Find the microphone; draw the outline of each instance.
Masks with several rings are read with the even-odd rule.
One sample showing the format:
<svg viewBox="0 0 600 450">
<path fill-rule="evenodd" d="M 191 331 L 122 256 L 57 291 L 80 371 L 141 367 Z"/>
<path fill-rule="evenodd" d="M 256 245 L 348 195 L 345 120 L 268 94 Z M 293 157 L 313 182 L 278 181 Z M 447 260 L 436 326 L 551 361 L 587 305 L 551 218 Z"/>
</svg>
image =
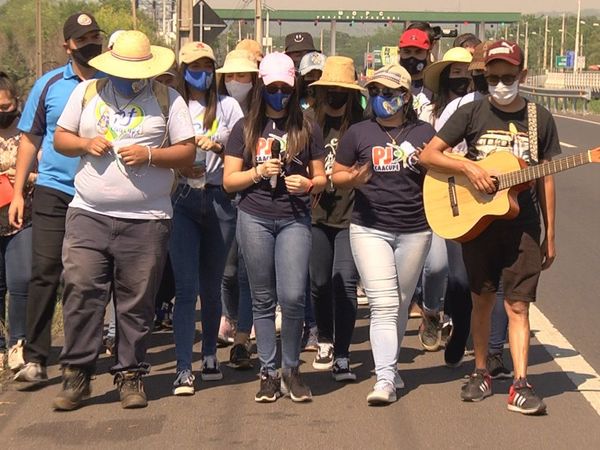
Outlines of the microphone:
<svg viewBox="0 0 600 450">
<path fill-rule="evenodd" d="M 271 148 L 271 157 L 274 159 L 280 159 L 280 155 L 281 145 L 279 140 L 275 139 L 272 143 Z M 270 185 L 272 189 L 275 189 L 277 184 L 278 175 L 272 175 L 270 181 Z"/>
</svg>

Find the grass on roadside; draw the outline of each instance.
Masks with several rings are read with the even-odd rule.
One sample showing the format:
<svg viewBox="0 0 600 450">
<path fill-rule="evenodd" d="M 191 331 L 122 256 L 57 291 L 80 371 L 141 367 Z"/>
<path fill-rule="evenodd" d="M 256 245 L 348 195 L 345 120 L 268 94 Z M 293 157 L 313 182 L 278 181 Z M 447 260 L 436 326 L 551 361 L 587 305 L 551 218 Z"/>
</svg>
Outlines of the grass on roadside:
<svg viewBox="0 0 600 450">
<path fill-rule="evenodd" d="M 589 111 L 590 113 L 600 115 L 600 99 L 593 99 L 595 100 L 591 100 L 589 104 Z"/>
</svg>

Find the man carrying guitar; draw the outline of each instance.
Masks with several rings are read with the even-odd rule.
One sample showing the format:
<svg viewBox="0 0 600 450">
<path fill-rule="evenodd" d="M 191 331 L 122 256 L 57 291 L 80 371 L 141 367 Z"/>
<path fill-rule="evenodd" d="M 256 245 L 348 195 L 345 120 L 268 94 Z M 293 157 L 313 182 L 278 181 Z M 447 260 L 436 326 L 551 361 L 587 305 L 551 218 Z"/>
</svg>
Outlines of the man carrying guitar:
<svg viewBox="0 0 600 450">
<path fill-rule="evenodd" d="M 475 350 L 475 370 L 461 390 L 461 398 L 465 401 L 479 401 L 491 395 L 491 379 L 486 367 L 491 314 L 501 279 L 505 293 L 505 306 L 509 319 L 509 340 L 514 369 L 514 382 L 509 391 L 508 409 L 525 414 L 543 414 L 547 407 L 527 381 L 527 372 L 530 330 L 529 323 L 529 304 L 536 300 L 536 293 L 540 272 L 550 267 L 555 257 L 555 195 L 553 177 L 547 176 L 538 180 L 535 188 L 522 190 L 518 196 L 520 212 L 513 220 L 496 220 L 477 237 L 463 244 L 463 255 L 473 299 L 472 332 Z M 529 102 L 519 95 L 519 84 L 525 81 L 527 75 L 521 50 L 517 44 L 501 40 L 488 47 L 485 59 L 485 76 L 489 86 L 489 96 L 459 108 L 422 152 L 420 162 L 426 167 L 435 171 L 466 176 L 476 189 L 483 193 L 492 194 L 497 191 L 497 180 L 488 171 L 471 161 L 480 161 L 494 151 L 509 151 L 526 161 L 530 165 L 549 160 L 560 152 L 559 141 L 554 121 L 550 113 L 539 105 L 529 106 Z M 449 151 L 464 139 L 468 145 L 467 160 L 452 158 L 443 153 Z M 540 211 L 544 222 L 544 239 L 540 246 Z"/>
</svg>

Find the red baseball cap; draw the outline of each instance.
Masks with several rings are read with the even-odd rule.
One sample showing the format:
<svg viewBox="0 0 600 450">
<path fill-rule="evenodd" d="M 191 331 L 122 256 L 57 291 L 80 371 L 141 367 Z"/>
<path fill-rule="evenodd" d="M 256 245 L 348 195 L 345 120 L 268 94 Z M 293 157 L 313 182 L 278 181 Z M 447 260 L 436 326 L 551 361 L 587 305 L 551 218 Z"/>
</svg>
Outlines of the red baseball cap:
<svg viewBox="0 0 600 450">
<path fill-rule="evenodd" d="M 486 65 L 495 60 L 502 60 L 519 67 L 523 62 L 523 53 L 518 44 L 504 40 L 500 40 L 491 44 L 487 49 L 485 55 L 485 63 Z"/>
<path fill-rule="evenodd" d="M 427 33 L 421 30 L 417 29 L 411 29 L 406 31 L 401 35 L 399 43 L 399 48 L 410 47 L 415 47 L 427 50 L 431 48 L 429 37 Z"/>
</svg>

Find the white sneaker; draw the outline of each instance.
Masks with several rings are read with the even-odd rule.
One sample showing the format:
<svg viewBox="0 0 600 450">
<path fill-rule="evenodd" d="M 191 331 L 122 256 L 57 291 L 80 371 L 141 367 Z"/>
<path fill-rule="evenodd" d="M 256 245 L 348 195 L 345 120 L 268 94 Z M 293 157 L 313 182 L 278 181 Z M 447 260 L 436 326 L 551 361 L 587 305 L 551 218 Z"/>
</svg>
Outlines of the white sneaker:
<svg viewBox="0 0 600 450">
<path fill-rule="evenodd" d="M 218 381 L 223 379 L 223 375 L 219 367 L 219 362 L 215 355 L 204 356 L 202 365 L 201 376 L 202 381 Z"/>
<path fill-rule="evenodd" d="M 394 379 L 394 385 L 396 389 L 404 389 L 405 385 L 405 384 L 399 373 L 400 372 L 396 372 Z"/>
<path fill-rule="evenodd" d="M 314 369 L 319 370 L 330 370 L 333 366 L 333 344 L 329 343 L 319 343 L 317 353 L 314 360 L 312 365 Z"/>
<path fill-rule="evenodd" d="M 367 395 L 367 401 L 370 406 L 375 405 L 384 405 L 393 403 L 397 400 L 396 389 L 393 382 L 386 380 L 381 380 L 376 383 L 372 391 Z"/>
<path fill-rule="evenodd" d="M 27 363 L 15 374 L 14 381 L 26 382 L 35 383 L 46 381 L 48 379 L 46 369 L 45 367 L 38 363 Z"/>
<path fill-rule="evenodd" d="M 24 349 L 24 340 L 20 339 L 15 345 L 10 348 L 8 355 L 8 365 L 10 369 L 15 373 L 22 369 L 25 364 L 23 353 Z"/>
</svg>

